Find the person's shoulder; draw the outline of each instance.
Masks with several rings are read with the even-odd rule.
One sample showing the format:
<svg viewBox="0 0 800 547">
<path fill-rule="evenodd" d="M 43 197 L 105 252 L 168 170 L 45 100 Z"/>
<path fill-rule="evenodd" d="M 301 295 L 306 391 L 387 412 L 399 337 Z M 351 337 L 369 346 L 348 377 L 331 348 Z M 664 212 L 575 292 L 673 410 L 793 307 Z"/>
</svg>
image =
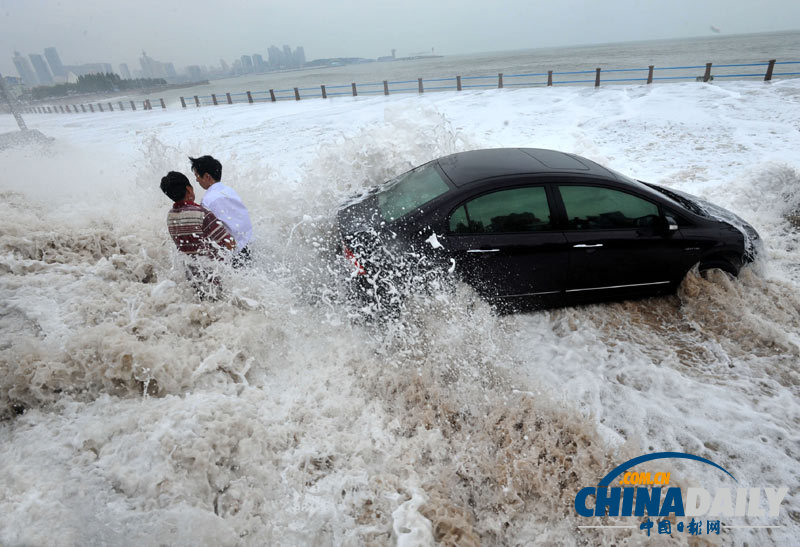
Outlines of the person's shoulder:
<svg viewBox="0 0 800 547">
<path fill-rule="evenodd" d="M 189 211 L 200 211 L 204 209 L 203 207 L 197 204 L 191 203 L 184 203 L 177 207 L 173 206 L 173 207 L 169 209 L 169 213 L 179 213 Z"/>
</svg>

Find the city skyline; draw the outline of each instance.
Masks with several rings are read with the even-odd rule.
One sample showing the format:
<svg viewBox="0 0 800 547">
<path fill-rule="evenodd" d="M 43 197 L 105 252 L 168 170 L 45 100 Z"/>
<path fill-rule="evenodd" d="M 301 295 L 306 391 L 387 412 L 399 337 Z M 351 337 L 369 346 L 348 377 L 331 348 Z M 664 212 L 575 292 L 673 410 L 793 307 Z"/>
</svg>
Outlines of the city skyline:
<svg viewBox="0 0 800 547">
<path fill-rule="evenodd" d="M 98 51 L 113 65 L 137 66 L 142 47 L 157 59 L 169 59 L 176 67 L 217 65 L 220 58 L 230 61 L 255 53 L 265 56 L 267 44 L 304 43 L 308 58 L 385 56 L 394 48 L 403 56 L 432 50 L 445 55 L 710 35 L 712 26 L 723 34 L 793 30 L 800 19 L 800 4 L 794 0 L 763 0 L 759 2 L 711 0 L 696 4 L 693 0 L 676 0 L 668 4 L 656 1 L 612 0 L 603 3 L 569 0 L 556 4 L 540 4 L 523 0 L 502 0 L 488 11 L 484 2 L 445 0 L 433 3 L 411 0 L 395 4 L 379 4 L 358 0 L 334 4 L 312 0 L 299 0 L 290 4 L 259 5 L 245 0 L 229 0 L 223 9 L 210 0 L 196 0 L 190 4 L 172 3 L 165 5 L 158 0 L 117 1 L 113 6 L 99 0 L 34 0 L 27 2 L 0 0 L 0 15 L 4 29 L 0 41 L 0 73 L 13 74 L 12 51 L 41 54 L 43 47 L 56 44 L 62 56 L 77 65 L 97 62 Z"/>
<path fill-rule="evenodd" d="M 154 59 L 143 50 L 138 60 L 141 68 L 134 68 L 132 72 L 127 62 L 119 63 L 115 70 L 112 63 L 87 63 L 80 65 L 63 65 L 56 46 L 46 47 L 43 56 L 36 53 L 29 53 L 27 59 L 20 51 L 15 51 L 12 60 L 18 75 L 3 74 L 4 77 L 19 78 L 26 87 L 47 86 L 65 82 L 82 75 L 100 72 L 109 72 L 117 74 L 124 79 L 139 78 L 162 78 L 174 82 L 199 81 L 212 76 L 221 77 L 231 75 L 266 72 L 272 70 L 302 67 L 306 61 L 303 46 L 297 46 L 293 51 L 289 45 L 284 45 L 281 50 L 272 44 L 267 50 L 268 60 L 256 52 L 251 55 L 243 54 L 229 65 L 224 59 L 219 59 L 219 66 L 197 65 L 189 65 L 178 71 L 172 62 L 164 62 Z"/>
</svg>

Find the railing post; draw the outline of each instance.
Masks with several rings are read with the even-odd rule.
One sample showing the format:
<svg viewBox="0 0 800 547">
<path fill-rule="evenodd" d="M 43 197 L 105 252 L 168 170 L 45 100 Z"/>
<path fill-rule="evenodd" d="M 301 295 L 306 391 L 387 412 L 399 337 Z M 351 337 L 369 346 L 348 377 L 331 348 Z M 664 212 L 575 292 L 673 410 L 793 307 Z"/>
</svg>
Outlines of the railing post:
<svg viewBox="0 0 800 547">
<path fill-rule="evenodd" d="M 387 80 L 383 80 L 383 85 L 384 95 L 387 96 L 389 95 L 389 91 L 388 82 Z"/>
<path fill-rule="evenodd" d="M 82 112 L 86 113 L 86 109 L 84 104 L 80 104 Z"/>
<path fill-rule="evenodd" d="M 194 99 L 196 106 L 197 107 L 199 108 L 200 107 L 200 103 L 199 98 L 197 95 L 194 95 Z"/>
<path fill-rule="evenodd" d="M 423 83 L 423 79 L 422 78 L 418 78 L 418 91 L 420 94 L 424 93 Z"/>
<path fill-rule="evenodd" d="M 150 99 L 146 99 L 144 102 L 144 106 L 143 104 L 145 110 L 152 110 L 152 107 Z"/>
<path fill-rule="evenodd" d="M 765 75 L 764 81 L 771 81 L 773 73 L 774 66 L 776 62 L 776 58 L 769 61 L 769 63 L 768 68 Z"/>
<path fill-rule="evenodd" d="M 59 106 L 61 113 L 64 113 L 64 107 L 63 105 L 59 105 Z"/>
<path fill-rule="evenodd" d="M 246 93 L 249 105 L 254 103 L 251 92 L 248 90 Z"/>
<path fill-rule="evenodd" d="M 461 76 L 459 75 L 456 77 L 457 81 L 457 91 L 462 91 L 462 87 Z"/>
<path fill-rule="evenodd" d="M 136 106 L 134 101 L 132 100 L 130 101 L 131 107 L 131 109 L 134 111 L 136 111 Z"/>
<path fill-rule="evenodd" d="M 552 86 L 553 84 L 553 80 L 552 75 L 553 77 L 553 72 L 552 70 L 548 70 L 548 73 L 547 86 Z"/>
<path fill-rule="evenodd" d="M 94 113 L 94 108 L 92 104 L 90 102 L 89 106 L 90 112 Z M 49 107 L 48 108 L 49 110 Z"/>
<path fill-rule="evenodd" d="M 226 92 L 227 105 L 228 104 L 233 104 L 230 92 Z"/>
<path fill-rule="evenodd" d="M 185 100 L 183 96 L 179 97 L 181 104 L 182 108 L 186 108 L 186 104 Z"/>
<path fill-rule="evenodd" d="M 109 111 L 110 111 L 114 112 L 113 111 L 113 107 L 111 102 L 108 103 Z"/>
<path fill-rule="evenodd" d="M 356 84 L 354 81 L 351 85 L 352 89 L 352 96 L 357 96 L 357 91 Z"/>
<path fill-rule="evenodd" d="M 498 76 L 498 88 L 503 88 L 503 73 L 499 73 Z"/>
<path fill-rule="evenodd" d="M 654 65 L 649 65 L 649 69 L 647 81 L 647 84 L 652 84 L 653 81 Z"/>
<path fill-rule="evenodd" d="M 270 98 L 273 103 L 277 101 L 273 88 L 269 90 L 270 94 Z M 251 100 L 252 103 L 252 98 L 250 95 L 249 97 Z"/>
<path fill-rule="evenodd" d="M 74 104 L 72 104 L 74 113 L 78 113 L 78 106 Z"/>
<path fill-rule="evenodd" d="M 163 98 L 159 98 L 162 109 L 165 109 L 166 107 L 165 102 Z"/>
<path fill-rule="evenodd" d="M 104 111 L 103 107 L 101 103 L 98 103 L 98 107 L 100 112 L 104 112 Z"/>
<path fill-rule="evenodd" d="M 325 99 L 327 98 L 327 94 L 326 90 L 325 85 L 321 85 L 320 87 L 321 87 L 322 98 Z"/>
<path fill-rule="evenodd" d="M 600 78 L 601 68 L 597 67 L 596 70 L 595 87 L 599 87 L 600 85 Z"/>
<path fill-rule="evenodd" d="M 213 93 L 211 94 L 212 100 L 213 105 L 218 105 L 218 100 L 217 102 L 216 94 Z"/>
<path fill-rule="evenodd" d="M 300 99 L 299 89 L 296 87 L 294 87 L 294 92 L 296 101 L 299 101 Z"/>
<path fill-rule="evenodd" d="M 711 78 L 711 72 L 712 62 L 711 64 L 710 62 L 706 64 L 706 69 L 703 78 L 703 82 L 708 82 Z"/>
</svg>

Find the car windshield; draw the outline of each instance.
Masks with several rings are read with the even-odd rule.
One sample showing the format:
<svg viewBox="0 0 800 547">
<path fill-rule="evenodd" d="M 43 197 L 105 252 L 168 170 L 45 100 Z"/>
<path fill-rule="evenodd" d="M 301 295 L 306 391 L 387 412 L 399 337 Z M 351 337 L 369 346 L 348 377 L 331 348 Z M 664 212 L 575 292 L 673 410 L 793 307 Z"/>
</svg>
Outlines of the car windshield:
<svg viewBox="0 0 800 547">
<path fill-rule="evenodd" d="M 655 185 L 647 185 L 650 187 L 668 197 L 674 201 L 682 205 L 693 213 L 706 218 L 713 218 L 713 216 L 704 208 L 696 197 L 676 190 L 670 189 Z"/>
<path fill-rule="evenodd" d="M 679 203 L 692 212 L 700 216 L 711 218 L 711 216 L 698 202 L 697 198 L 688 194 L 675 190 L 668 189 L 657 185 L 643 182 L 627 176 L 613 169 L 606 168 L 622 180 L 628 183 L 641 188 L 655 190 L 675 202 Z"/>
<path fill-rule="evenodd" d="M 378 205 L 382 216 L 385 221 L 392 221 L 405 215 L 448 191 L 449 187 L 435 167 L 433 161 L 403 174 L 387 183 L 387 187 L 378 194 Z"/>
</svg>

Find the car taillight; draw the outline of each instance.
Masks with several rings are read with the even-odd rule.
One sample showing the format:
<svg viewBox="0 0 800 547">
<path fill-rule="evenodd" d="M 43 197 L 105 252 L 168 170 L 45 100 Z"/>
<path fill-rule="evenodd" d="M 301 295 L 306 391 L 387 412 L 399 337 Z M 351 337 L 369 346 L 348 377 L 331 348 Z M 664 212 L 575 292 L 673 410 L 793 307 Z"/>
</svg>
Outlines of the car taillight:
<svg viewBox="0 0 800 547">
<path fill-rule="evenodd" d="M 357 259 L 355 255 L 347 246 L 343 244 L 344 255 L 347 260 L 352 263 L 356 270 L 356 275 L 362 275 L 367 274 L 365 270 L 360 264 Z"/>
</svg>

